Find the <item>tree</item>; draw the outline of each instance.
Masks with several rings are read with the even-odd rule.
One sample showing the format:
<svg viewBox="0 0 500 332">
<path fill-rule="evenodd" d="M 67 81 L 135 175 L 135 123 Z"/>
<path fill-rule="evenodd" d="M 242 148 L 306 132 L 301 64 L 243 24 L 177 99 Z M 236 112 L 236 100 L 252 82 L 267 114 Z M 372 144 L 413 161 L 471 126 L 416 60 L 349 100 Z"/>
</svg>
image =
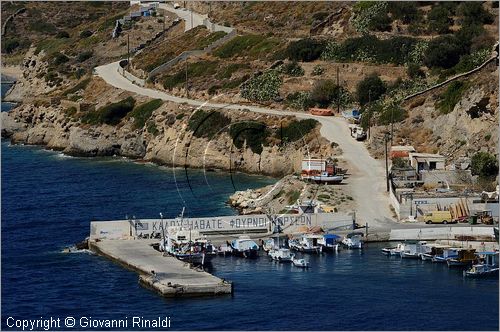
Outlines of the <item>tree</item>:
<svg viewBox="0 0 500 332">
<path fill-rule="evenodd" d="M 430 32 L 435 32 L 439 34 L 445 34 L 449 32 L 449 27 L 452 23 L 452 19 L 451 19 L 449 10 L 443 6 L 440 5 L 433 7 L 427 16 L 428 22 L 428 27 Z"/>
<path fill-rule="evenodd" d="M 316 82 L 311 93 L 310 100 L 315 104 L 321 107 L 327 107 L 331 105 L 335 107 L 344 107 L 350 103 L 350 95 L 348 91 L 342 87 L 335 84 L 334 81 L 329 79 Z"/>
<path fill-rule="evenodd" d="M 429 42 L 429 45 L 427 49 L 424 54 L 424 63 L 428 68 L 434 67 L 438 67 L 446 69 L 450 68 L 456 65 L 459 61 L 460 57 L 463 53 L 463 49 L 456 38 L 452 36 L 441 36 Z"/>
<path fill-rule="evenodd" d="M 486 152 L 479 152 L 472 156 L 471 161 L 471 170 L 473 175 L 478 175 L 481 177 L 489 177 L 498 175 L 499 168 L 498 161 L 496 157 Z"/>
<path fill-rule="evenodd" d="M 324 42 L 318 41 L 308 38 L 293 42 L 289 44 L 286 50 L 287 57 L 291 60 L 308 62 L 313 61 L 319 58 L 326 46 Z"/>
<path fill-rule="evenodd" d="M 387 88 L 386 85 L 380 78 L 377 74 L 371 74 L 358 83 L 356 93 L 357 91 L 357 95 L 358 101 L 361 105 L 365 105 L 370 101 L 374 101 L 379 99 L 386 91 Z"/>
</svg>

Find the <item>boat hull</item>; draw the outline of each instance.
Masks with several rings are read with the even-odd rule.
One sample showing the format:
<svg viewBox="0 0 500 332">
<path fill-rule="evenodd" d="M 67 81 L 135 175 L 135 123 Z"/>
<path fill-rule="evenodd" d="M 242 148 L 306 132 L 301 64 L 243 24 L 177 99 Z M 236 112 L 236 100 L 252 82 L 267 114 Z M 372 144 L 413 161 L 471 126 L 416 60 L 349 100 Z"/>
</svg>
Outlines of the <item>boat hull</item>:
<svg viewBox="0 0 500 332">
<path fill-rule="evenodd" d="M 254 249 L 238 250 L 233 248 L 232 254 L 239 257 L 248 258 L 257 258 L 258 256 L 258 250 Z"/>
</svg>

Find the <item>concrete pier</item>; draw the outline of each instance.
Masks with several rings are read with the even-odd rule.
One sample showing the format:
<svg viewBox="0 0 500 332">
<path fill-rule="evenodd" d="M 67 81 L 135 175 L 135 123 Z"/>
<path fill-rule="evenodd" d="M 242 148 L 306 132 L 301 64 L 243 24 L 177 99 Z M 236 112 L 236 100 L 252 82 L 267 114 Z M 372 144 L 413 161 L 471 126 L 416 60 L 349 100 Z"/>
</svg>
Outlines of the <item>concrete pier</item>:
<svg viewBox="0 0 500 332">
<path fill-rule="evenodd" d="M 89 240 L 89 249 L 98 254 L 108 258 L 122 265 L 139 273 L 139 283 L 146 287 L 153 289 L 161 295 L 167 297 L 190 296 L 202 296 L 228 294 L 232 293 L 232 286 L 231 282 L 225 281 L 199 269 L 191 268 L 188 263 L 184 263 L 171 256 L 165 256 L 153 248 L 151 244 L 159 241 L 142 239 L 138 240 L 129 239 L 113 240 L 104 239 L 106 240 Z"/>
</svg>

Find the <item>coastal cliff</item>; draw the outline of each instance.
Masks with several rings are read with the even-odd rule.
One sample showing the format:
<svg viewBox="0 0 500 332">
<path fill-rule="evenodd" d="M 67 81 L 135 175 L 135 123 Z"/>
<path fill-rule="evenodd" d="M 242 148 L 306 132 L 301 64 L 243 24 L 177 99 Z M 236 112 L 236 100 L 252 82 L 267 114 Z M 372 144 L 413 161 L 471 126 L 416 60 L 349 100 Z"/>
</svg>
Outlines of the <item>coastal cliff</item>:
<svg viewBox="0 0 500 332">
<path fill-rule="evenodd" d="M 85 89 L 79 92 L 81 98 L 78 103 L 54 98 L 45 98 L 23 103 L 9 112 L 2 113 L 2 137 L 8 137 L 13 144 L 43 145 L 50 149 L 59 150 L 68 155 L 92 157 L 97 156 L 121 156 L 173 166 L 196 168 L 219 169 L 278 176 L 300 171 L 301 160 L 306 156 L 319 157 L 334 157 L 342 152 L 319 134 L 319 123 L 309 119 L 306 127 L 292 116 L 285 117 L 257 114 L 241 111 L 209 110 L 198 110 L 186 105 L 158 101 L 159 107 L 145 115 L 138 112 L 152 100 L 106 86 L 99 78 L 92 78 Z M 137 105 L 114 124 L 102 123 L 89 120 L 101 115 L 108 106 L 122 103 L 129 98 Z M 213 115 L 209 120 L 201 117 L 205 115 Z M 80 111 L 70 105 L 82 106 Z M 85 110 L 82 105 L 93 105 Z"/>
</svg>

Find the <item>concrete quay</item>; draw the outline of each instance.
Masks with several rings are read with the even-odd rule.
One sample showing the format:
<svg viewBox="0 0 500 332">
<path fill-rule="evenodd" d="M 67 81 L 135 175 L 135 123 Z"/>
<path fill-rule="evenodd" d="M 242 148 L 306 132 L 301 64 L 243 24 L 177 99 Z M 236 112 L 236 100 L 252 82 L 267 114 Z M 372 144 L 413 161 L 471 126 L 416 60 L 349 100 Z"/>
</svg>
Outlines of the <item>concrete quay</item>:
<svg viewBox="0 0 500 332">
<path fill-rule="evenodd" d="M 139 283 L 144 286 L 153 290 L 165 297 L 174 297 L 187 296 L 185 297 L 219 295 L 232 293 L 232 283 L 219 278 L 199 269 L 193 269 L 186 263 L 180 261 L 174 257 L 170 256 L 164 256 L 150 245 L 158 240 L 135 240 L 131 239 L 111 240 L 106 239 L 104 240 L 89 240 L 89 249 L 96 253 L 139 273 Z"/>
</svg>

